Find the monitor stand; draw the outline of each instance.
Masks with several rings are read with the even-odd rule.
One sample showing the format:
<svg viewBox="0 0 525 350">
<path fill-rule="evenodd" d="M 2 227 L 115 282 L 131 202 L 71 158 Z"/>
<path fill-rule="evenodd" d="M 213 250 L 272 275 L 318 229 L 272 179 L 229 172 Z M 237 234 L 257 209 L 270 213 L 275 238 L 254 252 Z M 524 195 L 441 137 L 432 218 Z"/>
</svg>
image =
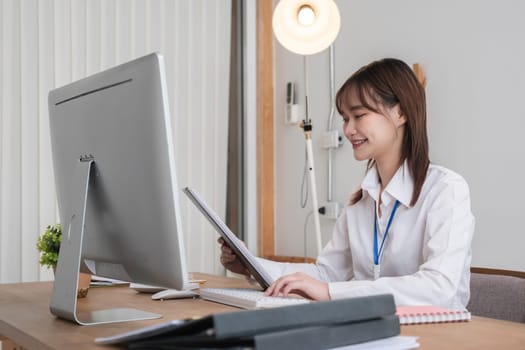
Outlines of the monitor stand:
<svg viewBox="0 0 525 350">
<path fill-rule="evenodd" d="M 77 312 L 77 293 L 85 220 L 89 183 L 91 171 L 94 166 L 94 158 L 91 156 L 81 157 L 76 166 L 71 188 L 73 189 L 71 207 L 63 209 L 69 210 L 69 222 L 63 223 L 63 229 L 58 262 L 55 274 L 55 279 L 50 304 L 51 313 L 61 318 L 83 325 L 88 325 L 128 321 L 161 318 L 160 314 L 129 308 L 122 308 L 81 312 Z"/>
</svg>

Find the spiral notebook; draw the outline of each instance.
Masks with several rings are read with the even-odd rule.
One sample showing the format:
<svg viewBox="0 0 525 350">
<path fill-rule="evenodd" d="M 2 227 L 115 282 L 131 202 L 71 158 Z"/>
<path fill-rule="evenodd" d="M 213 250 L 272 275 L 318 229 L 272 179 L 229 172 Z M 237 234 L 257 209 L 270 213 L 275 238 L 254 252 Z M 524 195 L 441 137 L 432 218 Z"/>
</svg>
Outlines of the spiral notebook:
<svg viewBox="0 0 525 350">
<path fill-rule="evenodd" d="M 458 310 L 448 309 L 436 306 L 427 305 L 423 306 L 401 306 L 397 307 L 396 315 L 397 313 L 401 325 L 403 325 L 433 323 L 454 322 L 461 322 L 468 321 L 472 318 L 470 312 L 466 310 Z"/>
</svg>

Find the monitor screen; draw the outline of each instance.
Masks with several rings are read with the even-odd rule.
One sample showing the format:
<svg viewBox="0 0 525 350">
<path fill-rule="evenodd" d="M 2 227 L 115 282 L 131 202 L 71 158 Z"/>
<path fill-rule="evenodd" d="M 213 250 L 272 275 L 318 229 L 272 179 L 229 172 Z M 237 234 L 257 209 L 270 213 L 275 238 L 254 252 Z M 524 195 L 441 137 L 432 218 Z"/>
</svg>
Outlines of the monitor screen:
<svg viewBox="0 0 525 350">
<path fill-rule="evenodd" d="M 188 281 L 179 209 L 179 189 L 177 183 L 163 56 L 156 52 L 54 90 L 49 93 L 49 104 L 52 151 L 60 219 L 63 229 L 63 234 L 51 306 L 52 312 L 66 318 L 61 310 L 71 306 L 61 306 L 62 299 L 70 299 L 69 290 L 79 270 L 93 274 L 127 281 L 183 290 Z"/>
</svg>

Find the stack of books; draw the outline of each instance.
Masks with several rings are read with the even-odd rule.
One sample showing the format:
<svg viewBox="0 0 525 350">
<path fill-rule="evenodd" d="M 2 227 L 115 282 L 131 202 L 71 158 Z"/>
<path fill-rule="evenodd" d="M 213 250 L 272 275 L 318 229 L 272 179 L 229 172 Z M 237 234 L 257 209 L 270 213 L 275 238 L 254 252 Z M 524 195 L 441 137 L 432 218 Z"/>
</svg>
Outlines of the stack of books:
<svg viewBox="0 0 525 350">
<path fill-rule="evenodd" d="M 177 320 L 109 337 L 95 339 L 96 344 L 115 344 L 135 349 L 162 349 L 166 348 L 201 349 L 231 349 L 248 348 L 260 350 L 280 350 L 297 349 L 310 350 L 332 348 L 400 335 L 400 325 L 392 295 L 377 295 L 372 296 L 295 305 L 269 309 L 239 311 L 209 315 L 200 319 L 183 321 Z"/>
</svg>

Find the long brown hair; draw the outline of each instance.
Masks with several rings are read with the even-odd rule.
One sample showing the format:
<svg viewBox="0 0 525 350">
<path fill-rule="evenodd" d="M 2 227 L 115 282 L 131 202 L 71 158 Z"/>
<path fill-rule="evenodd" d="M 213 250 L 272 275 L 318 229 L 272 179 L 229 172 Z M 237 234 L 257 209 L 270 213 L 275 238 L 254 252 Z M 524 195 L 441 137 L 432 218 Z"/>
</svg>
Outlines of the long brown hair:
<svg viewBox="0 0 525 350">
<path fill-rule="evenodd" d="M 337 92 L 336 99 L 336 107 L 342 116 L 344 107 L 350 102 L 350 95 L 353 91 L 362 105 L 366 108 L 380 114 L 385 107 L 390 108 L 398 104 L 402 115 L 406 117 L 405 131 L 401 151 L 400 166 L 406 159 L 411 175 L 415 181 L 410 205 L 412 206 L 416 203 L 422 188 L 430 162 L 427 132 L 426 127 L 426 104 L 424 88 L 408 65 L 401 60 L 390 58 L 386 58 L 371 63 L 361 68 L 350 77 Z M 354 204 L 362 198 L 362 188 L 352 195 L 350 204 Z M 369 159 L 367 166 L 367 172 L 375 165 L 375 160 Z"/>
</svg>

